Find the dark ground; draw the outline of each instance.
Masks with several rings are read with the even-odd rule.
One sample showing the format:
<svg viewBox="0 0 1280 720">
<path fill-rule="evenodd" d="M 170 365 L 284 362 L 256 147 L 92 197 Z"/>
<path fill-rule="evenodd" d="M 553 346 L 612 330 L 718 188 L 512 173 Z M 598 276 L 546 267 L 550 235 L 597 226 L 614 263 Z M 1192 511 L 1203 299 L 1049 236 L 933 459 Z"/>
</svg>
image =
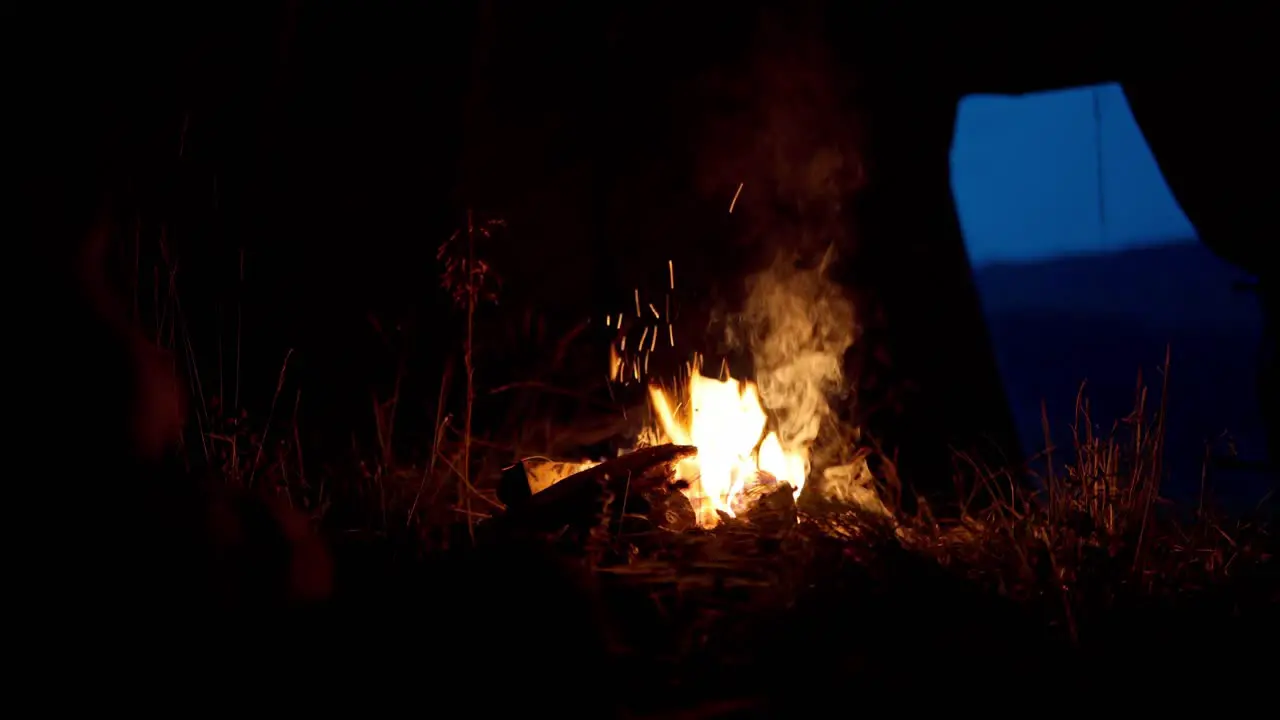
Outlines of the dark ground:
<svg viewBox="0 0 1280 720">
<path fill-rule="evenodd" d="M 720 572 L 724 588 L 688 586 L 681 601 L 657 586 L 636 586 L 584 572 L 572 559 L 556 561 L 529 546 L 461 559 L 427 580 L 421 569 L 386 574 L 396 585 L 360 584 L 361 592 L 342 595 L 347 617 L 365 618 L 352 645 L 374 651 L 386 644 L 430 645 L 432 655 L 449 659 L 450 668 L 432 676 L 445 685 L 502 688 L 489 702 L 499 706 L 517 697 L 519 704 L 595 715 L 623 708 L 668 717 L 712 701 L 742 704 L 741 713 L 698 717 L 769 717 L 824 714 L 852 695 L 908 706 L 959 708 L 970 702 L 998 704 L 1048 696 L 1067 708 L 1110 701 L 1138 701 L 1158 705 L 1169 697 L 1152 683 L 1188 683 L 1218 697 L 1232 686 L 1256 682 L 1276 666 L 1263 658 L 1279 636 L 1265 596 L 1275 588 L 1275 575 L 1242 575 L 1234 588 L 1221 587 L 1177 602 L 1119 595 L 1106 615 L 1090 618 L 1081 649 L 1072 649 L 1065 625 L 1048 621 L 1055 612 L 1053 599 L 1015 602 L 946 571 L 918 555 L 881 544 L 846 543 L 795 536 L 784 542 L 791 551 L 811 541 L 804 554 L 778 553 Z M 731 589 L 734 576 L 770 577 L 774 588 Z M 657 611 L 656 596 L 666 596 L 665 611 Z M 416 630 L 406 619 L 423 618 Z M 352 567 L 370 568 L 367 557 Z"/>
</svg>

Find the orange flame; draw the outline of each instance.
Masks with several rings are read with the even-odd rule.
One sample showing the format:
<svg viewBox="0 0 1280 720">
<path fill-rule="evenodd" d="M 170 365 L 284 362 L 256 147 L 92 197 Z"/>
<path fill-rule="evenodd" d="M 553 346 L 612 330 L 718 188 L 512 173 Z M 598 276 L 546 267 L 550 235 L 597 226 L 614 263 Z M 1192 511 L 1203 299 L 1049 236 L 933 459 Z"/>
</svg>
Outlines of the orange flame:
<svg viewBox="0 0 1280 720">
<path fill-rule="evenodd" d="M 719 523 L 720 511 L 732 517 L 745 508 L 747 491 L 761 484 L 789 482 L 798 496 L 810 468 L 807 448 L 784 450 L 775 432 L 766 432 L 767 419 L 755 383 L 743 382 L 729 376 L 724 380 L 705 377 L 695 365 L 689 374 L 684 403 L 676 404 L 673 397 L 663 388 L 651 385 L 649 391 L 651 404 L 660 426 L 660 441 L 697 447 L 698 455 L 680 462 L 675 475 L 689 484 L 686 494 L 694 505 L 699 525 L 712 528 Z"/>
</svg>

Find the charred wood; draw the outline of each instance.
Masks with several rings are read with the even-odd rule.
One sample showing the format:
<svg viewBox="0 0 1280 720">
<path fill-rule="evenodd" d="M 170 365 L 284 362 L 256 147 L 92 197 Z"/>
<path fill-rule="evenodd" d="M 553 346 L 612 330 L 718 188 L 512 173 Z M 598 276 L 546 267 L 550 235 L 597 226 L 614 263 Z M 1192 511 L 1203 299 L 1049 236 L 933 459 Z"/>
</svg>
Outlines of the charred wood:
<svg viewBox="0 0 1280 720">
<path fill-rule="evenodd" d="M 588 530 L 601 524 L 607 514 L 616 522 L 625 514 L 658 512 L 664 522 L 680 525 L 692 511 L 681 512 L 678 500 L 666 500 L 680 494 L 674 479 L 675 462 L 697 454 L 692 446 L 661 445 L 637 450 L 569 476 L 542 491 L 521 498 L 515 487 L 515 470 L 522 468 L 519 464 L 510 469 L 504 479 L 507 497 L 513 500 L 506 513 L 485 523 L 483 527 L 487 539 L 500 540 L 522 535 L 556 533 L 565 529 Z"/>
</svg>

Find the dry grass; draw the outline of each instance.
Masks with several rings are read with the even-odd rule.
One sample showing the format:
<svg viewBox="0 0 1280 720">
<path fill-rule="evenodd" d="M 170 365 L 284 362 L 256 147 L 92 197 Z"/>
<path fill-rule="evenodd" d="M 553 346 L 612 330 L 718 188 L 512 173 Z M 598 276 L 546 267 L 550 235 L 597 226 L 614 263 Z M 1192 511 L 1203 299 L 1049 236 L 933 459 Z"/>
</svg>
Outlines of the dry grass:
<svg viewBox="0 0 1280 720">
<path fill-rule="evenodd" d="M 1139 375 L 1133 411 L 1106 434 L 1099 434 L 1083 386 L 1078 396 L 1070 446 L 1065 452 L 1056 448 L 1045 420 L 1046 450 L 1038 460 L 1042 470 L 1031 487 L 1006 473 L 980 472 L 974 492 L 991 500 L 979 511 L 966 511 L 956 522 L 937 522 L 925 511 L 912 518 L 900 518 L 903 544 L 1019 600 L 1056 597 L 1061 619 L 1077 641 L 1081 617 L 1105 610 L 1126 595 L 1165 596 L 1200 591 L 1258 571 L 1271 561 L 1272 537 L 1264 502 L 1255 518 L 1225 518 L 1207 504 L 1207 472 L 1202 477 L 1201 503 L 1194 509 L 1177 508 L 1162 496 L 1169 361 L 1167 355 L 1161 371 L 1162 385 L 1154 403 Z"/>
</svg>

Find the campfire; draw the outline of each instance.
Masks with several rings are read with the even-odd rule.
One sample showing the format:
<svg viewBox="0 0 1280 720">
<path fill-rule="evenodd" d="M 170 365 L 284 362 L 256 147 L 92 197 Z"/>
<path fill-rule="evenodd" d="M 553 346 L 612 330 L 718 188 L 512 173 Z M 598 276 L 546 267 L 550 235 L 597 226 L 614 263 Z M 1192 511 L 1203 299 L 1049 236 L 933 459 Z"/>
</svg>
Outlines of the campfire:
<svg viewBox="0 0 1280 720">
<path fill-rule="evenodd" d="M 641 431 L 635 447 L 610 463 L 591 461 L 555 461 L 539 458 L 526 459 L 520 467 L 534 495 L 568 478 L 608 470 L 611 464 L 620 471 L 647 473 L 648 482 L 636 482 L 636 491 L 652 489 L 653 480 L 672 492 L 679 490 L 687 500 L 697 526 L 709 529 L 751 510 L 763 496 L 783 492 L 786 487 L 793 499 L 798 498 L 809 472 L 808 448 L 784 449 L 776 431 L 768 430 L 768 417 L 756 384 L 729 376 L 715 378 L 702 374 L 701 357 L 696 355 L 673 390 L 651 381 L 646 389 L 652 422 Z"/>
<path fill-rule="evenodd" d="M 698 524 L 705 528 L 719 524 L 721 513 L 733 517 L 749 508 L 762 491 L 775 489 L 780 481 L 788 483 L 798 497 L 809 471 L 807 449 L 785 451 L 775 431 L 766 431 L 767 417 L 755 383 L 732 378 L 718 379 L 702 375 L 700 359 L 691 363 L 682 399 L 658 385 L 649 385 L 649 402 L 659 426 L 646 432 L 651 444 L 667 443 L 696 447 L 697 455 L 678 462 L 675 478 L 688 484 L 684 491 L 693 506 Z"/>
<path fill-rule="evenodd" d="M 604 481 L 619 498 L 654 498 L 654 493 L 682 495 L 681 522 L 676 524 L 668 513 L 665 526 L 684 525 L 709 529 L 752 513 L 766 496 L 793 506 L 814 469 L 811 455 L 821 424 L 831 417 L 829 400 L 841 386 L 840 357 L 852 341 L 854 321 L 849 302 L 823 276 L 826 260 L 819 267 L 805 270 L 781 262 L 748 281 L 748 300 L 741 314 L 744 322 L 728 340 L 753 356 L 756 379 L 735 378 L 723 362 L 719 374 L 705 374 L 703 357 L 696 352 L 674 380 L 649 376 L 650 356 L 676 348 L 670 291 L 658 303 L 644 301 L 638 288 L 633 293 L 634 312 L 610 314 L 603 322 L 614 334 L 608 350 L 610 383 L 644 386 L 649 419 L 632 444 L 616 458 L 607 461 L 527 459 L 518 467 L 531 495 L 539 495 L 572 476 L 578 486 L 590 479 Z M 878 505 L 864 463 L 828 459 L 819 471 L 819 495 L 863 505 Z M 582 490 L 560 489 L 538 499 L 546 503 Z M 674 268 L 668 263 L 668 291 L 674 290 Z M 631 506 L 618 512 L 633 513 Z M 664 500 L 664 512 L 672 512 Z"/>
</svg>

